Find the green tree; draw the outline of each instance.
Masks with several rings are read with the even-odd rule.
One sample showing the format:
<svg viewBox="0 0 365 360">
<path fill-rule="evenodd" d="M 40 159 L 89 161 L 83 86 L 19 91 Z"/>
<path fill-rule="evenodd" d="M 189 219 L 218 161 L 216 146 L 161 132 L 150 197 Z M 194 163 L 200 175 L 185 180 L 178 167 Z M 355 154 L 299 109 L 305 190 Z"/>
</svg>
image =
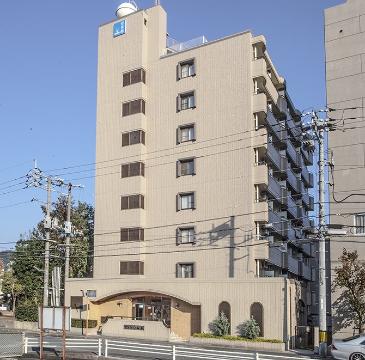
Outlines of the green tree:
<svg viewBox="0 0 365 360">
<path fill-rule="evenodd" d="M 16 314 L 17 318 L 24 320 L 34 321 L 37 316 L 37 306 L 42 303 L 43 293 L 43 278 L 45 239 L 45 230 L 42 220 L 29 234 L 21 236 L 15 247 L 15 250 L 12 257 L 12 267 L 14 275 L 23 288 L 23 292 L 18 298 L 18 304 L 19 310 Z M 71 238 L 70 259 L 70 277 L 90 277 L 92 273 L 93 232 L 94 230 L 94 210 L 92 206 L 79 201 L 76 205 L 72 202 L 71 219 L 74 231 Z M 50 275 L 54 267 L 61 267 L 63 278 L 64 278 L 65 245 L 65 235 L 63 229 L 67 214 L 67 198 L 61 195 L 52 206 L 51 217 L 58 219 L 59 228 L 51 231 L 50 237 L 52 241 L 50 245 Z M 64 288 L 64 279 L 62 279 L 60 288 Z M 42 207 L 43 214 L 47 213 L 45 207 Z"/>
<path fill-rule="evenodd" d="M 19 283 L 18 279 L 14 276 L 13 271 L 6 271 L 8 272 L 4 272 L 2 279 L 2 291 L 4 294 L 8 294 L 11 296 L 12 306 L 12 310 L 15 314 L 16 307 L 16 304 L 18 296 L 23 293 L 24 290 L 22 285 Z"/>
<path fill-rule="evenodd" d="M 224 313 L 225 312 L 221 312 L 217 317 L 217 318 L 212 321 L 209 325 L 209 327 L 214 336 L 222 336 L 229 335 L 230 329 L 230 323 L 227 317 Z"/>
<path fill-rule="evenodd" d="M 255 339 L 259 336 L 260 332 L 260 328 L 258 324 L 255 319 L 253 317 L 242 324 L 238 326 L 238 329 L 240 336 L 250 339 Z"/>
<path fill-rule="evenodd" d="M 340 290 L 340 295 L 335 302 L 335 323 L 337 323 L 336 328 L 345 327 L 352 325 L 361 333 L 363 333 L 365 317 L 365 268 L 363 263 L 359 259 L 357 251 L 349 251 L 343 248 L 343 252 L 339 259 L 341 265 L 335 268 L 335 278 L 333 282 L 332 291 Z"/>
</svg>

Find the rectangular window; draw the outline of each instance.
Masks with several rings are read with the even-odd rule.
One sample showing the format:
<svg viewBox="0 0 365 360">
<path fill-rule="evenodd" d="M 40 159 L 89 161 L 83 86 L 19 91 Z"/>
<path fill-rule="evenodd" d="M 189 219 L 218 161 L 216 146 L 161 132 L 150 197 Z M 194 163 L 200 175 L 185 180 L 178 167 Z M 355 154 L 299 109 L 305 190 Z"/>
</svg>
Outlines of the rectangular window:
<svg viewBox="0 0 365 360">
<path fill-rule="evenodd" d="M 188 124 L 190 125 L 186 125 L 180 126 L 177 130 L 177 144 L 190 141 L 194 141 L 196 140 L 195 131 L 195 125 L 193 124 Z"/>
<path fill-rule="evenodd" d="M 144 163 L 140 162 L 132 162 L 134 163 L 122 164 L 121 167 L 121 177 L 123 178 L 137 176 L 143 176 L 145 175 L 144 168 L 145 170 L 145 166 Z"/>
<path fill-rule="evenodd" d="M 137 227 L 133 228 L 121 228 L 120 239 L 121 242 L 132 241 L 144 241 L 144 229 L 142 228 Z"/>
<path fill-rule="evenodd" d="M 140 68 L 141 69 L 136 69 L 132 71 L 127 72 L 123 74 L 123 87 L 137 83 L 141 82 L 146 83 L 146 73 L 144 69 Z"/>
<path fill-rule="evenodd" d="M 177 76 L 178 80 L 196 75 L 195 70 L 194 58 L 189 60 L 185 61 L 179 63 L 177 68 L 178 72 Z"/>
<path fill-rule="evenodd" d="M 176 266 L 176 277 L 179 278 L 193 278 L 195 277 L 194 268 L 194 264 L 192 263 L 178 263 Z"/>
<path fill-rule="evenodd" d="M 96 290 L 87 290 L 86 292 L 86 296 L 89 298 L 96 298 Z"/>
<path fill-rule="evenodd" d="M 79 308 L 83 306 L 83 300 L 82 296 L 71 296 L 70 303 L 71 310 L 72 309 L 81 309 Z"/>
<path fill-rule="evenodd" d="M 177 243 L 178 245 L 183 244 L 195 244 L 195 228 L 193 227 L 183 227 L 177 229 Z"/>
<path fill-rule="evenodd" d="M 121 210 L 134 209 L 135 209 L 139 208 L 144 209 L 144 196 L 139 194 L 135 194 L 137 195 L 122 196 L 121 199 Z"/>
<path fill-rule="evenodd" d="M 145 132 L 142 130 L 134 130 L 136 131 L 127 132 L 122 134 L 122 146 L 127 146 L 137 144 L 139 143 L 145 145 Z"/>
<path fill-rule="evenodd" d="M 144 262 L 138 261 L 121 261 L 120 264 L 120 274 L 123 275 L 144 275 Z"/>
<path fill-rule="evenodd" d="M 177 111 L 180 111 L 195 108 L 196 106 L 195 96 L 195 92 L 193 90 L 192 92 L 181 94 L 178 95 L 177 100 Z"/>
<path fill-rule="evenodd" d="M 355 234 L 360 235 L 365 235 L 365 214 L 356 214 L 355 217 Z"/>
<path fill-rule="evenodd" d="M 193 158 L 189 158 L 191 159 L 182 159 L 177 161 L 177 175 L 178 177 L 182 176 L 193 175 L 195 174 L 195 159 Z"/>
<path fill-rule="evenodd" d="M 195 193 L 194 192 L 191 192 L 187 193 L 181 193 L 177 195 L 177 211 L 191 209 L 195 209 L 196 205 L 195 197 Z"/>
<path fill-rule="evenodd" d="M 145 100 L 141 99 L 137 99 L 135 100 L 123 103 L 122 106 L 122 116 L 127 116 L 139 113 L 141 113 L 145 114 Z"/>
</svg>

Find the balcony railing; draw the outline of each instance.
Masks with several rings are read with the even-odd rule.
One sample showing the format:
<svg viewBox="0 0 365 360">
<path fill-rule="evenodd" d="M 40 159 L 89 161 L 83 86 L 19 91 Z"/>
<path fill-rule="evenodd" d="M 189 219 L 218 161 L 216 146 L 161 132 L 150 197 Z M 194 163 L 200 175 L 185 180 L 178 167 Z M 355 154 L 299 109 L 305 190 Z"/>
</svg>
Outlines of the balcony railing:
<svg viewBox="0 0 365 360">
<path fill-rule="evenodd" d="M 269 248 L 269 259 L 270 263 L 279 267 L 282 267 L 282 252 L 279 245 L 277 245 L 272 244 Z"/>
<path fill-rule="evenodd" d="M 303 158 L 305 165 L 309 166 L 313 165 L 313 152 L 311 152 L 307 150 L 302 147 L 301 150 L 301 152 L 303 156 Z"/>
<path fill-rule="evenodd" d="M 278 235 L 285 236 L 286 233 L 287 221 L 286 219 L 282 219 L 280 215 L 275 212 L 271 210 L 269 210 L 269 222 L 272 226 L 272 230 L 278 234 Z"/>
<path fill-rule="evenodd" d="M 293 136 L 295 142 L 300 142 L 302 137 L 302 130 L 301 126 L 295 123 L 294 123 L 293 119 L 289 117 L 287 120 L 287 125 L 289 133 Z"/>
<path fill-rule="evenodd" d="M 307 187 L 310 185 L 310 177 L 309 173 L 310 174 L 306 166 L 303 166 L 302 169 L 302 175 L 301 173 L 304 182 Z"/>
<path fill-rule="evenodd" d="M 269 175 L 268 180 L 268 192 L 277 200 L 283 205 L 286 200 L 286 189 L 280 185 L 278 181 L 273 177 Z"/>
<path fill-rule="evenodd" d="M 179 42 L 176 40 L 170 37 L 167 38 L 167 50 L 174 53 L 183 51 L 196 47 L 200 46 L 208 42 L 204 35 L 199 37 L 195 38 L 185 42 Z"/>
<path fill-rule="evenodd" d="M 313 211 L 314 209 L 314 198 L 307 193 L 305 192 L 303 193 L 302 194 L 302 198 L 303 204 L 308 211 Z"/>
<path fill-rule="evenodd" d="M 303 230 L 304 231 L 308 232 L 309 231 L 313 228 L 314 225 L 312 220 L 307 216 L 302 216 L 302 220 Z"/>
<path fill-rule="evenodd" d="M 298 178 L 294 173 L 290 167 L 288 167 L 287 172 L 287 182 L 291 189 L 297 193 L 297 194 L 301 192 L 300 181 Z"/>
<path fill-rule="evenodd" d="M 293 241 L 297 239 L 297 232 L 290 223 L 289 221 L 287 227 L 287 232 L 286 234 L 287 238 L 289 241 Z"/>
<path fill-rule="evenodd" d="M 298 216 L 298 207 L 296 203 L 291 196 L 287 196 L 288 202 L 287 201 L 288 207 L 287 209 L 289 215 L 290 214 L 292 218 L 296 219 Z"/>
<path fill-rule="evenodd" d="M 301 166 L 301 161 L 300 154 L 295 148 L 292 144 L 290 140 L 288 138 L 287 143 L 287 154 L 290 159 L 294 165 L 294 167 L 297 173 L 300 170 Z"/>
<path fill-rule="evenodd" d="M 287 136 L 287 132 L 285 128 L 279 123 L 271 111 L 268 110 L 267 113 L 266 121 L 267 125 L 270 130 L 281 144 L 285 144 Z"/>
<path fill-rule="evenodd" d="M 276 149 L 274 145 L 272 143 L 268 143 L 267 146 L 267 157 L 270 162 L 275 166 L 277 170 L 280 170 L 281 168 L 281 156 L 278 149 Z"/>
<path fill-rule="evenodd" d="M 308 280 L 312 280 L 311 277 L 311 267 L 307 265 L 303 262 L 302 265 L 302 275 L 301 275 L 304 279 Z"/>
<path fill-rule="evenodd" d="M 297 258 L 295 258 L 289 254 L 288 255 L 288 270 L 292 273 L 296 274 L 297 276 L 299 273 L 299 268 L 298 263 L 299 263 Z"/>
</svg>

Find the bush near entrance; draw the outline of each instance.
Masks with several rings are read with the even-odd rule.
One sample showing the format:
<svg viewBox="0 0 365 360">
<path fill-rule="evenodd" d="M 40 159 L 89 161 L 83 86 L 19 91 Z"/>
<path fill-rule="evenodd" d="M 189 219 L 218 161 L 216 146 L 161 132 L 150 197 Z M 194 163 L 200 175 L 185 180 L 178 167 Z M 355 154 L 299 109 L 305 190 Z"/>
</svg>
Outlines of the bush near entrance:
<svg viewBox="0 0 365 360">
<path fill-rule="evenodd" d="M 283 343 L 283 341 L 276 339 L 257 338 L 253 339 L 245 338 L 240 336 L 226 335 L 222 336 L 218 336 L 208 333 L 196 333 L 192 335 L 194 336 L 193 337 L 199 338 L 216 339 L 220 339 L 232 341 L 253 342 L 257 342 L 278 343 Z"/>
<path fill-rule="evenodd" d="M 82 328 L 80 327 L 86 328 L 86 320 L 76 319 L 71 319 L 71 327 L 78 328 Z M 97 326 L 97 320 L 88 320 L 88 327 L 89 329 L 94 328 Z"/>
</svg>

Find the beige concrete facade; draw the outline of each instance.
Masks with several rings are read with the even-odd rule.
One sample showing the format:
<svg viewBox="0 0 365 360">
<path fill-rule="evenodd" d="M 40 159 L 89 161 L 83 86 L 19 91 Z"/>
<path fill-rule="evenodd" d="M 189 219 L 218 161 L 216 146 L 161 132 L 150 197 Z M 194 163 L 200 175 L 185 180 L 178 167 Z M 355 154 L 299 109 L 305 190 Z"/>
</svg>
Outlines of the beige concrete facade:
<svg viewBox="0 0 365 360">
<path fill-rule="evenodd" d="M 95 317 L 103 330 L 102 317 L 134 318 L 137 301 L 146 301 L 144 309 L 153 307 L 158 298 L 169 299 L 167 325 L 175 336 L 186 339 L 196 332 L 209 331 L 209 325 L 216 316 L 221 302 L 229 302 L 232 335 L 237 333 L 237 326 L 250 318 L 252 304 L 261 303 L 263 311 L 262 333 L 264 337 L 293 342 L 297 325 L 307 325 L 309 318 L 312 249 L 308 242 L 301 243 L 312 224 L 308 216 L 313 207 L 313 198 L 308 194 L 314 180 L 307 169 L 314 157 L 302 145 L 300 117 L 286 92 L 284 79 L 278 75 L 266 50 L 266 38 L 245 31 L 216 41 L 186 46 L 184 50 L 166 46 L 167 16 L 161 5 L 126 16 L 126 34 L 113 38 L 113 27 L 120 19 L 101 26 L 99 32 L 97 122 L 94 279 L 70 279 L 66 286 L 66 299 L 80 295 L 80 290 L 96 290 L 96 298 L 92 298 L 89 318 Z M 137 161 L 144 162 L 144 175 L 121 178 L 120 165 Z M 135 99 L 144 99 L 146 112 L 122 117 L 122 104 Z M 139 275 L 120 275 L 120 261 L 143 261 L 144 272 Z M 122 133 L 142 129 L 145 133 L 145 144 L 122 146 Z M 140 194 L 144 196 L 144 208 L 121 210 L 121 196 Z M 123 73 L 141 68 L 146 71 L 146 81 L 123 87 Z M 121 241 L 120 228 L 144 228 L 144 241 Z M 195 226 L 194 243 L 177 244 L 177 228 Z M 188 124 L 195 124 L 194 141 L 177 143 L 178 128 Z M 177 176 L 177 161 L 194 157 L 194 175 Z M 194 192 L 194 209 L 177 210 L 177 194 Z M 179 95 L 194 91 L 194 107 L 178 111 Z M 177 68 L 186 61 L 194 62 L 195 75 L 177 79 Z M 180 278 L 176 269 L 179 263 L 194 265 L 193 278 Z M 298 303 L 304 304 L 304 313 L 299 314 Z"/>
<path fill-rule="evenodd" d="M 345 119 L 337 123 L 339 131 L 329 133 L 329 147 L 333 152 L 334 166 L 334 182 L 335 188 L 330 187 L 331 194 L 330 205 L 331 223 L 345 225 L 349 236 L 338 238 L 331 238 L 330 257 L 330 267 L 334 278 L 334 269 L 338 264 L 338 259 L 341 255 L 343 248 L 350 250 L 357 250 L 361 260 L 365 260 L 365 249 L 363 245 L 365 234 L 355 234 L 361 228 L 355 228 L 355 215 L 365 213 L 363 197 L 359 196 L 353 196 L 343 203 L 336 204 L 332 197 L 334 191 L 336 200 L 340 200 L 353 193 L 365 194 L 364 190 L 365 186 L 365 149 L 364 145 L 365 129 L 363 125 L 365 100 L 365 2 L 361 0 L 348 0 L 342 4 L 325 10 L 326 79 L 327 83 L 327 103 L 330 108 L 336 109 L 355 108 L 346 110 L 340 110 L 329 113 L 331 117 L 337 119 Z M 332 311 L 333 333 L 335 337 L 345 337 L 353 334 L 354 330 L 352 325 L 348 323 L 349 318 L 348 313 L 343 311 L 343 303 L 339 297 L 340 291 L 332 295 Z M 346 131 L 340 131 L 342 127 Z"/>
</svg>

